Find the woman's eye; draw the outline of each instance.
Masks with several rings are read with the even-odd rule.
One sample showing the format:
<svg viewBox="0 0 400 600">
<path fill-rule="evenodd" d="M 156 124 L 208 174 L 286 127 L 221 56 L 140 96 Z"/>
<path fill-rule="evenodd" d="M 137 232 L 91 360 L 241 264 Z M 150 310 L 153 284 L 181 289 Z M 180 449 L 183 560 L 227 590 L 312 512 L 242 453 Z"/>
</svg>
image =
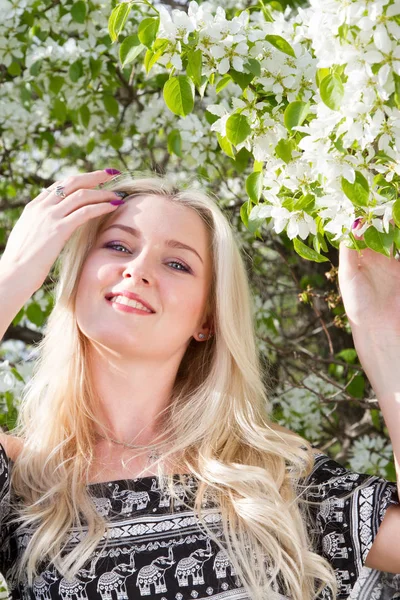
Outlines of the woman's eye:
<svg viewBox="0 0 400 600">
<path fill-rule="evenodd" d="M 120 247 L 125 249 L 126 251 L 126 247 L 121 244 L 117 243 L 110 243 L 105 246 L 108 247 L 115 249 L 116 247 Z"/>
<path fill-rule="evenodd" d="M 174 270 L 182 271 L 180 270 L 182 270 L 186 272 L 190 272 L 190 270 L 185 264 L 175 260 L 176 261 L 171 261 L 167 264 L 172 264 L 179 265 L 180 268 L 174 268 Z M 119 243 L 107 243 L 105 247 L 114 249 L 119 248 L 124 248 L 124 251 L 128 249 L 123 245 Z"/>
<path fill-rule="evenodd" d="M 170 264 L 176 264 L 183 268 L 181 269 L 174 269 L 177 270 L 183 270 L 187 272 L 190 272 L 190 270 L 182 263 L 178 261 L 170 261 L 169 265 Z"/>
</svg>

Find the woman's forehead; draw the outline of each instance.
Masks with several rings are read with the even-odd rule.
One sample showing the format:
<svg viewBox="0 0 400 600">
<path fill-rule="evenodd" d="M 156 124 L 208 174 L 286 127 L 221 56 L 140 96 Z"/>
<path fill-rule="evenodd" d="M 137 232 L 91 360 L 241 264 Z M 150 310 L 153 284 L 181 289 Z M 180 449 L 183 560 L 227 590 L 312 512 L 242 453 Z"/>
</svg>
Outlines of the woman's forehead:
<svg viewBox="0 0 400 600">
<path fill-rule="evenodd" d="M 143 231 L 151 231 L 162 236 L 181 234 L 191 239 L 194 235 L 201 244 L 202 240 L 208 244 L 208 231 L 206 225 L 201 217 L 195 209 L 182 203 L 175 202 L 161 196 L 143 196 L 133 197 L 127 200 L 125 205 L 120 206 L 101 226 L 99 234 L 112 226 L 117 224 L 132 228 L 139 234 Z"/>
</svg>

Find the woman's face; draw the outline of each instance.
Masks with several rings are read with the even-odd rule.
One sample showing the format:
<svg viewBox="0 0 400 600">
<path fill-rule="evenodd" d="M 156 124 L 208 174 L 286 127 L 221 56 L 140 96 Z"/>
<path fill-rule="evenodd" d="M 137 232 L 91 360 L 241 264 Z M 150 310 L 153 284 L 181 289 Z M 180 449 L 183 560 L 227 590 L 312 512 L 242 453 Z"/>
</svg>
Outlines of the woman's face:
<svg viewBox="0 0 400 600">
<path fill-rule="evenodd" d="M 158 196 L 142 196 L 128 199 L 125 205 L 120 206 L 100 230 L 96 241 L 85 262 L 78 286 L 76 301 L 76 313 L 78 325 L 86 337 L 124 357 L 181 358 L 192 337 L 202 330 L 204 312 L 211 282 L 211 260 L 207 230 L 200 216 L 193 210 Z M 127 312 L 105 299 L 107 294 L 118 291 L 128 291 L 136 294 L 154 309 L 154 313 L 143 313 Z M 178 247 L 178 242 L 191 248 Z"/>
</svg>

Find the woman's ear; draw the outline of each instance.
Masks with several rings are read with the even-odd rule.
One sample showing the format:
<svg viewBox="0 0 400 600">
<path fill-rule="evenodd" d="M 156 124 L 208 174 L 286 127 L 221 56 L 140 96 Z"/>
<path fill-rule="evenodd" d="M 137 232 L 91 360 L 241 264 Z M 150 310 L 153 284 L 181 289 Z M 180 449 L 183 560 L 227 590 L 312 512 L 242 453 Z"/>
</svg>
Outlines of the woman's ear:
<svg viewBox="0 0 400 600">
<path fill-rule="evenodd" d="M 207 339 L 211 338 L 214 334 L 213 318 L 211 317 L 207 317 L 202 324 L 200 329 L 202 330 L 200 333 L 205 336 L 206 340 Z"/>
</svg>

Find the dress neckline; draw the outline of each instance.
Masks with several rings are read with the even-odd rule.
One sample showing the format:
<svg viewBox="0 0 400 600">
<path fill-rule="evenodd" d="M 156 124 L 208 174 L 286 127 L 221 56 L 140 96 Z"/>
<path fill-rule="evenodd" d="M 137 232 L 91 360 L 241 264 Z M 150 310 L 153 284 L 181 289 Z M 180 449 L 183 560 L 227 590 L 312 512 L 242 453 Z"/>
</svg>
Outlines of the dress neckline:
<svg viewBox="0 0 400 600">
<path fill-rule="evenodd" d="M 100 482 L 92 482 L 85 485 L 89 488 L 95 486 L 110 486 L 113 484 L 131 483 L 129 484 L 141 483 L 147 486 L 154 480 L 159 481 L 159 475 L 148 475 L 150 476 L 145 476 L 133 478 L 125 478 L 113 480 L 109 480 Z M 193 477 L 194 479 L 194 475 L 190 473 L 176 473 L 172 474 L 173 480 L 177 479 L 181 476 L 184 476 L 184 478 Z"/>
<path fill-rule="evenodd" d="M 109 480 L 98 482 L 92 482 L 84 485 L 88 488 L 99 486 L 109 486 L 113 484 L 124 484 L 128 483 L 132 484 L 139 483 L 143 483 L 147 487 L 154 480 L 159 481 L 159 475 L 150 475 L 146 476 L 132 478 L 124 478 L 113 480 Z M 186 478 L 190 477 L 194 477 L 194 475 L 190 473 L 172 473 L 173 480 L 178 479 L 182 474 Z M 0 442 L 0 449 L 7 458 L 9 463 L 16 464 L 6 453 L 4 447 Z"/>
<path fill-rule="evenodd" d="M 145 487 L 150 487 L 153 481 L 154 480 L 159 481 L 159 475 L 148 475 L 150 476 L 145 476 L 133 478 L 124 478 L 120 479 L 103 481 L 99 482 L 91 482 L 85 485 L 86 488 L 110 486 L 113 484 L 127 484 L 127 483 L 135 485 L 137 483 L 141 484 Z M 184 476 L 184 478 L 194 477 L 194 475 L 190 473 L 176 473 L 172 475 L 174 481 L 182 475 Z M 13 460 L 8 457 L 9 463 L 15 464 Z"/>
</svg>

